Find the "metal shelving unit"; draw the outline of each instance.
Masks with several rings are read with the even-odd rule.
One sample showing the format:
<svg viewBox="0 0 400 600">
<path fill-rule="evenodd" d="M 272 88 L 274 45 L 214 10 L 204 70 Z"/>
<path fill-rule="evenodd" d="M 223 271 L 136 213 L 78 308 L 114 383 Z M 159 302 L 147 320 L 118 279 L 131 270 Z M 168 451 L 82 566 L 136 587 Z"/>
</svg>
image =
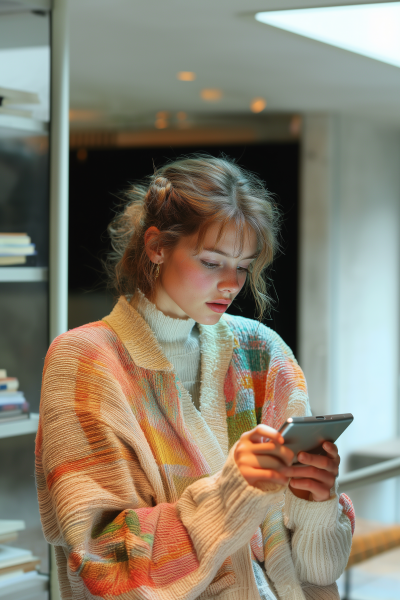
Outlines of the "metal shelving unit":
<svg viewBox="0 0 400 600">
<path fill-rule="evenodd" d="M 51 119 L 50 123 L 31 118 L 18 117 L 0 113 L 0 139 L 18 140 L 25 137 L 40 138 L 49 136 L 50 179 L 49 194 L 49 266 L 33 266 L 0 267 L 0 283 L 5 297 L 13 289 L 9 297 L 19 302 L 18 298 L 22 295 L 29 303 L 34 296 L 34 292 L 48 283 L 48 314 L 49 344 L 57 336 L 67 330 L 68 274 L 68 176 L 69 130 L 68 114 L 69 110 L 69 59 L 68 36 L 68 0 L 10 0 L 0 7 L 0 19 L 10 14 L 28 13 L 47 14 L 51 27 L 50 45 L 51 61 L 50 77 L 51 85 Z M 29 419 L 12 421 L 0 424 L 0 440 L 37 433 L 39 415 L 32 412 Z M 51 600 L 59 600 L 60 596 L 54 552 L 52 550 L 50 562 L 50 577 L 35 574 L 35 585 L 40 584 L 35 593 L 45 593 L 49 590 Z M 23 598 L 32 591 L 29 584 L 14 583 L 11 578 L 7 580 L 7 589 L 2 585 L 0 592 L 0 597 L 15 598 Z M 21 334 L 25 334 L 25 325 L 31 316 L 21 315 Z M 23 357 L 18 355 L 23 370 Z M 32 308 L 35 318 L 39 319 Z M 36 214 L 31 218 L 40 218 Z M 18 306 L 14 314 L 18 314 Z"/>
</svg>

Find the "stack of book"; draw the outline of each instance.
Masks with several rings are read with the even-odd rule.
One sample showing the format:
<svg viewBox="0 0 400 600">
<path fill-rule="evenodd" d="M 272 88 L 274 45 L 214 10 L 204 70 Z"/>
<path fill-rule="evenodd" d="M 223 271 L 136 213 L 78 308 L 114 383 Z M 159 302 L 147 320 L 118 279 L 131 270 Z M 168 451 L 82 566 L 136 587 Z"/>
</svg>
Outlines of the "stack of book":
<svg viewBox="0 0 400 600">
<path fill-rule="evenodd" d="M 27 256 L 36 255 L 35 246 L 36 245 L 31 243 L 31 238 L 27 235 L 23 233 L 0 233 L 0 266 L 25 264 L 27 261 Z"/>
<path fill-rule="evenodd" d="M 5 545 L 4 543 L 14 542 L 17 538 L 18 532 L 25 529 L 25 525 L 24 521 L 16 520 L 0 520 L 0 597 L 13 598 L 21 600 L 24 598 L 32 598 L 31 594 L 41 592 L 46 590 L 48 586 L 47 579 L 37 573 L 37 568 L 40 563 L 40 559 L 34 555 L 28 550 Z"/>
<path fill-rule="evenodd" d="M 17 378 L 13 377 L 7 377 L 7 373 L 5 369 L 0 369 L 0 424 L 21 419 L 25 419 L 29 417 L 29 405 L 24 396 L 23 392 L 18 391 L 19 383 Z"/>
</svg>

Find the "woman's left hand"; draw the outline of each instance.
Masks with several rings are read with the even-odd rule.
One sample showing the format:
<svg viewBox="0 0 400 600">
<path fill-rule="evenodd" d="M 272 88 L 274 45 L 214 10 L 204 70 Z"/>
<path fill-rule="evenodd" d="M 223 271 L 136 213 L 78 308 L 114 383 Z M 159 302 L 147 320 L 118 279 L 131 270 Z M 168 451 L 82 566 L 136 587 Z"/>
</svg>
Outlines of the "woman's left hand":
<svg viewBox="0 0 400 600">
<path fill-rule="evenodd" d="M 334 484 L 338 471 L 340 459 L 336 445 L 330 442 L 324 442 L 323 447 L 328 456 L 315 455 L 304 452 L 298 453 L 298 460 L 303 466 L 294 465 L 290 467 L 286 467 L 281 470 L 284 475 L 291 478 L 289 485 L 293 494 L 300 498 L 313 500 L 317 502 L 328 500 L 330 497 L 330 491 Z"/>
</svg>

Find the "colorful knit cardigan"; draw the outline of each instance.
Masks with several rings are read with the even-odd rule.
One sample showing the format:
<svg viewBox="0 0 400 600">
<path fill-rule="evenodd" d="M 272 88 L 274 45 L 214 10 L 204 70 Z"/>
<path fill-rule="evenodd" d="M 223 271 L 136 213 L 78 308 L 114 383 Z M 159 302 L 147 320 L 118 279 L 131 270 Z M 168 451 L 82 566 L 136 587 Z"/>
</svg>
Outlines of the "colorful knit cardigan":
<svg viewBox="0 0 400 600">
<path fill-rule="evenodd" d="M 302 372 L 289 349 L 274 332 L 252 320 L 227 316 L 214 326 L 200 326 L 202 355 L 202 381 L 200 401 L 204 410 L 204 420 L 211 420 L 222 455 L 215 460 L 216 451 L 207 457 L 200 451 L 195 438 L 186 426 L 182 400 L 184 391 L 147 324 L 122 296 L 113 312 L 102 321 L 89 324 L 61 335 L 51 344 L 44 366 L 39 428 L 36 441 L 36 479 L 42 525 L 46 539 L 55 546 L 62 599 L 101 598 L 124 600 L 133 599 L 211 598 L 232 586 L 236 580 L 229 554 L 251 539 L 252 557 L 262 561 L 279 598 L 304 598 L 291 555 L 291 535 L 283 520 L 284 487 L 271 485 L 262 491 L 250 487 L 240 475 L 229 451 L 242 434 L 262 422 L 277 429 L 288 416 L 309 414 L 306 385 Z M 219 538 L 227 536 L 214 555 L 213 531 L 197 531 L 194 510 L 219 511 L 214 523 L 224 521 Z M 350 500 L 342 494 L 338 510 L 349 519 L 354 530 L 354 514 Z M 240 537 L 244 527 L 251 535 Z"/>
</svg>

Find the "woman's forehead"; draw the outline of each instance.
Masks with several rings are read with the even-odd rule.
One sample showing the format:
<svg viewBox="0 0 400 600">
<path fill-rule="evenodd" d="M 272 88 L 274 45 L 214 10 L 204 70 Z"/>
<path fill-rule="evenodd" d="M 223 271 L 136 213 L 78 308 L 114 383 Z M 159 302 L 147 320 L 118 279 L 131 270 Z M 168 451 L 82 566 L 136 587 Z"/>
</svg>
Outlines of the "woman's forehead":
<svg viewBox="0 0 400 600">
<path fill-rule="evenodd" d="M 225 254 L 229 256 L 237 257 L 242 256 L 251 257 L 257 254 L 258 241 L 255 232 L 250 226 L 245 223 L 242 227 L 238 226 L 235 222 L 231 221 L 224 225 L 221 229 L 221 223 L 214 223 L 207 228 L 201 246 L 203 250 L 214 251 L 220 251 L 221 254 Z"/>
</svg>

